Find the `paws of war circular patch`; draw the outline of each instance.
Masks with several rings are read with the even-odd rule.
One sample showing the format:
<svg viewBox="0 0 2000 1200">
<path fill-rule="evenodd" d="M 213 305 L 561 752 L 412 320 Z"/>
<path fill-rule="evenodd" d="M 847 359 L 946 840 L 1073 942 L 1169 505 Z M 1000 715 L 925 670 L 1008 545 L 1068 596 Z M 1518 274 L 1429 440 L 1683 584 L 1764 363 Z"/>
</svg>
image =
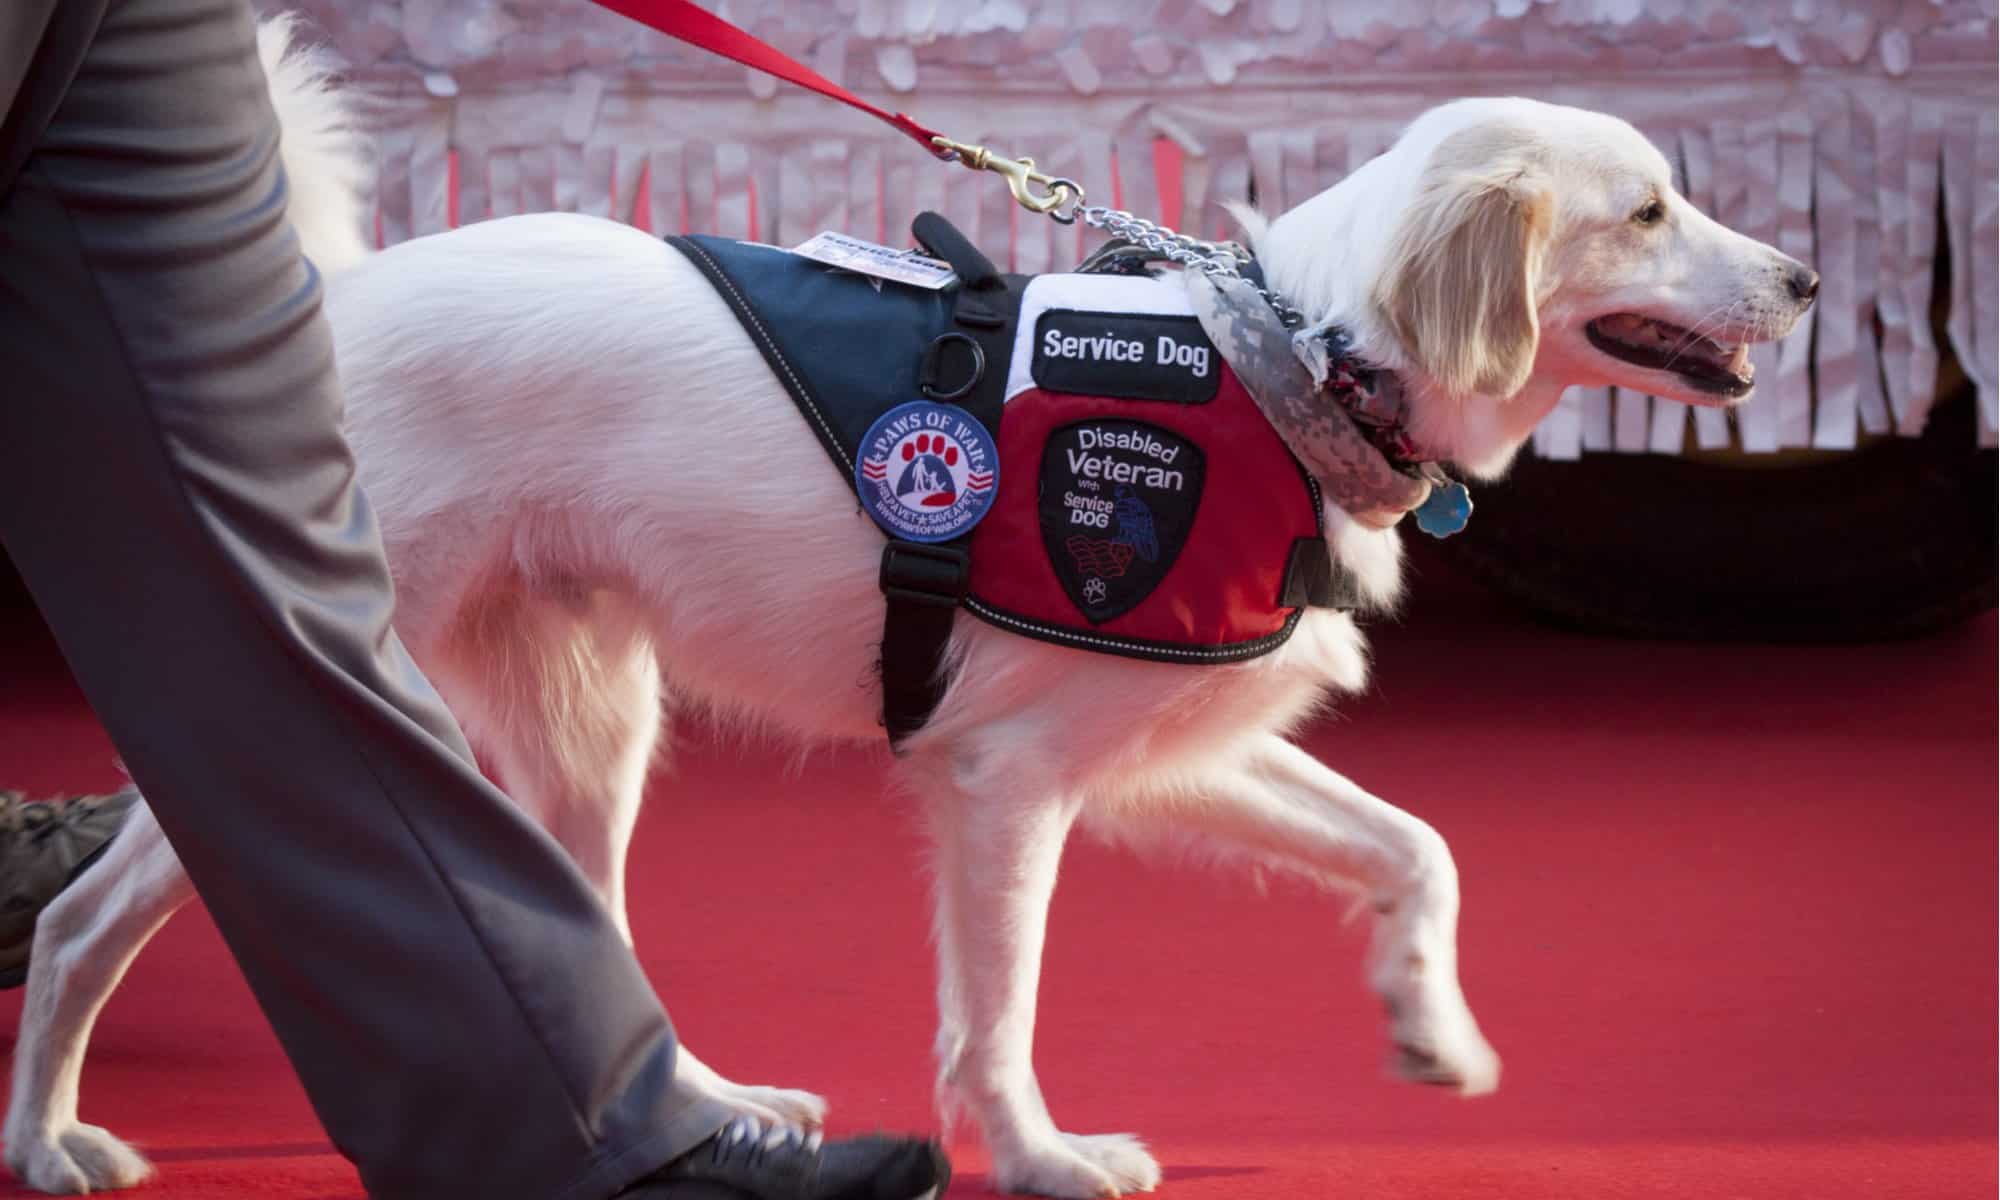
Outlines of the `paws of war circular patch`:
<svg viewBox="0 0 2000 1200">
<path fill-rule="evenodd" d="M 861 443 L 855 483 L 864 508 L 886 532 L 908 541 L 928 543 L 948 542 L 970 531 L 988 513 L 997 494 L 998 456 L 991 436 L 981 423 L 960 409 L 926 401 L 912 401 L 888 410 L 872 424 Z"/>
</svg>

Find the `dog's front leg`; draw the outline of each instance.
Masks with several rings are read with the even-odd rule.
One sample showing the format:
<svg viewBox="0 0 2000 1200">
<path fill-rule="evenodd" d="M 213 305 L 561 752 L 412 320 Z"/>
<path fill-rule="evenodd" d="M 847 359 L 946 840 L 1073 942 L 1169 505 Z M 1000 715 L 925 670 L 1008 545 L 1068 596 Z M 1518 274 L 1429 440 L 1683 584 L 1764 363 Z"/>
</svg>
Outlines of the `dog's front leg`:
<svg viewBox="0 0 2000 1200">
<path fill-rule="evenodd" d="M 142 1155 L 105 1129 L 78 1120 L 81 1073 L 95 1019 L 136 955 L 175 911 L 194 896 L 193 886 L 149 809 L 142 803 L 133 808 L 118 835 L 107 844 L 102 858 L 67 888 L 37 918 L 13 1070 L 11 1098 L 4 1126 L 5 1160 L 22 1182 L 39 1191 L 64 1194 L 98 1192 L 135 1186 L 151 1176 L 153 1169 Z"/>
<path fill-rule="evenodd" d="M 1215 765 L 1180 792 L 1091 807 L 1083 819 L 1118 840 L 1140 844 L 1170 840 L 1208 854 L 1233 855 L 1368 898 L 1376 914 L 1367 975 L 1390 1017 L 1395 1070 L 1413 1081 L 1456 1088 L 1467 1095 L 1489 1092 L 1497 1086 L 1501 1066 L 1465 1002 L 1457 970 L 1458 873 L 1447 843 L 1431 826 L 1370 794 L 1282 737 L 1265 734 L 1243 755 Z"/>
<path fill-rule="evenodd" d="M 936 857 L 936 928 L 939 962 L 938 1090 L 941 1107 L 972 1114 L 992 1155 L 997 1189 L 1059 1197 L 1097 1197 L 1151 1190 L 1159 1181 L 1159 1167 L 1137 1139 L 1127 1135 L 1082 1136 L 1060 1132 L 1046 1108 L 1031 1062 L 1038 982 L 1047 915 L 1063 847 L 1078 805 L 1016 755 L 953 755 L 923 773 Z"/>
</svg>

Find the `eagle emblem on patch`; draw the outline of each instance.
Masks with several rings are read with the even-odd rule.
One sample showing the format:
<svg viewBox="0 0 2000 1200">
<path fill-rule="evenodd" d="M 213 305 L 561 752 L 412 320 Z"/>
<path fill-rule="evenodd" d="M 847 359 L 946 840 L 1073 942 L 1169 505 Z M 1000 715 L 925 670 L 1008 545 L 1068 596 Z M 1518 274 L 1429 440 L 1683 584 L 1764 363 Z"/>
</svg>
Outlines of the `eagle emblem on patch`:
<svg viewBox="0 0 2000 1200">
<path fill-rule="evenodd" d="M 1045 550 L 1064 590 L 1087 619 L 1098 624 L 1130 611 L 1153 592 L 1172 566 L 1190 532 L 1204 482 L 1205 462 L 1201 449 L 1177 433 L 1146 422 L 1096 418 L 1055 429 L 1043 447 L 1039 515 Z"/>
<path fill-rule="evenodd" d="M 908 541 L 934 543 L 952 540 L 970 531 L 989 511 L 997 493 L 998 457 L 993 440 L 982 424 L 961 409 L 926 401 L 912 401 L 886 411 L 873 423 L 861 442 L 855 484 L 865 510 L 889 534 Z"/>
</svg>

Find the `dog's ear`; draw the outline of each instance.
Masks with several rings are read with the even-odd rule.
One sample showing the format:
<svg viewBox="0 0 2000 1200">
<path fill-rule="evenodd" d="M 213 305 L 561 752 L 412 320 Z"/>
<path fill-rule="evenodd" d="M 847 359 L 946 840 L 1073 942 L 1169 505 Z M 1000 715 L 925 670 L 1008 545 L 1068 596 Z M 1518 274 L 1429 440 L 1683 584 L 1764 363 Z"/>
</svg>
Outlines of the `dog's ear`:
<svg viewBox="0 0 2000 1200">
<path fill-rule="evenodd" d="M 1523 153 L 1524 138 L 1501 130 L 1473 127 L 1440 142 L 1427 165 L 1416 202 L 1404 216 L 1374 290 L 1374 301 L 1411 360 L 1450 394 L 1510 397 L 1525 385 L 1532 371 L 1539 340 L 1536 296 L 1554 214 L 1554 193 L 1545 175 Z"/>
</svg>

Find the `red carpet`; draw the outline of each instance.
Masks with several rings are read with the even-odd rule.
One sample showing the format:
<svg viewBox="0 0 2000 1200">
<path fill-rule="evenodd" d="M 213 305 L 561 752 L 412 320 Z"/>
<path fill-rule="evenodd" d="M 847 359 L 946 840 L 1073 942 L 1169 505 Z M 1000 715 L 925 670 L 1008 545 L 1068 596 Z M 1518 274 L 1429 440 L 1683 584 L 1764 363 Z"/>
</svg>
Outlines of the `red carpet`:
<svg viewBox="0 0 2000 1200">
<path fill-rule="evenodd" d="M 1996 625 L 1990 614 L 1960 633 L 1917 644 L 1839 650 L 1642 645 L 1535 630 L 1434 578 L 1408 624 L 1378 628 L 1379 688 L 1310 736 L 1317 753 L 1438 825 L 1454 845 L 1464 878 L 1463 969 L 1470 998 L 1508 1066 L 1499 1094 L 1473 1103 L 1387 1081 L 1378 1012 L 1359 981 L 1360 936 L 1333 902 L 1284 887 L 1265 897 L 1245 880 L 1078 846 L 1066 862 L 1047 958 L 1037 1062 L 1057 1117 L 1076 1131 L 1137 1130 L 1155 1146 L 1174 1200 L 1241 1198 L 1989 1198 L 1996 1189 Z M 634 918 L 644 957 L 689 1041 L 725 1073 L 828 1093 L 837 1130 L 928 1126 L 931 998 L 917 839 L 877 793 L 877 755 L 816 756 L 799 772 L 767 747 L 722 747 L 686 732 L 678 782 L 658 786 L 635 850 Z M 191 912 L 171 924 L 109 1006 L 85 1079 L 84 1115 L 148 1146 L 163 1174 L 145 1193 L 160 1199 L 357 1197 L 353 1173 L 331 1153 L 205 917 Z M 109 751 L 44 644 L 20 631 L 0 642 L 0 782 L 44 789 L 110 784 Z M 961 1145 L 959 1196 L 985 1192 L 981 1154 Z M 21 993 L 0 994 L 0 1027 L 12 1031 Z"/>
</svg>

